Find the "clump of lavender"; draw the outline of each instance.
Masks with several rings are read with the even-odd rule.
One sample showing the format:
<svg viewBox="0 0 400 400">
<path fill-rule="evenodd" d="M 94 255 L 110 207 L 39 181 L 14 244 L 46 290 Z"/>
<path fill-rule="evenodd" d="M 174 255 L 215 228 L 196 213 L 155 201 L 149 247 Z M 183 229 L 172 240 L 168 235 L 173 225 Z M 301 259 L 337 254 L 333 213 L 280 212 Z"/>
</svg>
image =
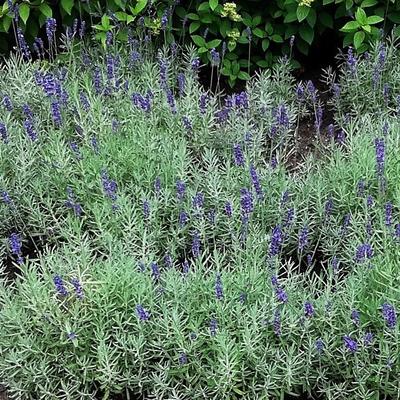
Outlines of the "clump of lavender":
<svg viewBox="0 0 400 400">
<path fill-rule="evenodd" d="M 357 70 L 357 59 L 354 55 L 353 50 L 351 47 L 349 47 L 347 55 L 347 65 L 352 75 L 355 75 Z"/>
<path fill-rule="evenodd" d="M 357 342 L 348 335 L 347 335 L 343 337 L 343 340 L 345 348 L 351 353 L 353 354 L 357 352 L 358 350 L 358 346 Z"/>
<path fill-rule="evenodd" d="M 11 100 L 9 96 L 5 95 L 4 95 L 2 99 L 2 104 L 6 110 L 6 111 L 11 112 L 13 109 L 13 105 Z"/>
<path fill-rule="evenodd" d="M 195 57 L 191 62 L 191 68 L 193 72 L 197 73 L 200 67 L 200 59 L 197 57 Z"/>
<path fill-rule="evenodd" d="M 381 190 L 383 189 L 384 185 L 384 175 L 385 153 L 385 144 L 384 139 L 377 138 L 375 141 L 376 164 L 377 168 L 377 175 Z"/>
<path fill-rule="evenodd" d="M 167 268 L 171 268 L 173 265 L 173 260 L 171 255 L 167 252 L 164 256 L 164 263 Z"/>
<path fill-rule="evenodd" d="M 184 74 L 182 73 L 178 73 L 177 78 L 179 94 L 180 97 L 184 96 L 185 92 L 186 78 Z"/>
<path fill-rule="evenodd" d="M 19 49 L 21 52 L 24 59 L 27 60 L 31 59 L 31 52 L 27 43 L 26 42 L 24 35 L 21 29 L 22 28 L 17 28 L 17 41 Z"/>
<path fill-rule="evenodd" d="M 166 90 L 167 102 L 170 107 L 172 113 L 175 114 L 177 113 L 175 98 L 173 92 L 170 88 L 167 88 Z"/>
<path fill-rule="evenodd" d="M 275 295 L 279 303 L 287 303 L 288 299 L 287 293 L 285 291 L 279 284 L 278 280 L 276 276 L 272 276 L 271 281 L 275 291 Z"/>
<path fill-rule="evenodd" d="M 60 104 L 58 101 L 53 101 L 51 104 L 51 113 L 53 121 L 56 127 L 60 127 L 62 124 L 62 120 Z"/>
<path fill-rule="evenodd" d="M 68 292 L 64 284 L 64 282 L 61 276 L 59 275 L 55 275 L 53 279 L 54 284 L 57 292 L 59 295 L 64 297 L 68 295 Z"/>
<path fill-rule="evenodd" d="M 161 179 L 158 175 L 155 179 L 154 183 L 154 187 L 155 193 L 157 197 L 160 195 L 161 191 Z"/>
<path fill-rule="evenodd" d="M 215 283 L 215 295 L 217 300 L 222 300 L 224 296 L 223 293 L 223 289 L 222 282 L 220 274 L 217 274 L 216 280 Z"/>
<path fill-rule="evenodd" d="M 193 128 L 192 124 L 188 116 L 183 116 L 182 118 L 182 122 L 184 127 L 188 132 L 192 132 Z"/>
<path fill-rule="evenodd" d="M 200 113 L 204 115 L 206 112 L 207 107 L 208 103 L 208 98 L 207 94 L 202 94 L 200 97 L 199 101 L 199 105 Z"/>
<path fill-rule="evenodd" d="M 37 140 L 38 139 L 38 135 L 33 125 L 33 124 L 32 120 L 28 118 L 24 121 L 24 125 L 25 131 L 27 135 L 30 139 L 33 142 Z"/>
<path fill-rule="evenodd" d="M 16 233 L 12 233 L 9 238 L 9 243 L 11 251 L 11 253 L 17 257 L 17 262 L 20 266 L 24 261 L 24 260 L 22 256 L 22 242 L 19 235 Z"/>
<path fill-rule="evenodd" d="M 364 336 L 364 346 L 368 346 L 371 345 L 374 337 L 372 333 L 371 332 L 367 332 Z"/>
<path fill-rule="evenodd" d="M 141 304 L 138 304 L 136 307 L 136 313 L 140 321 L 148 321 L 150 318 L 150 313 L 146 310 L 145 310 Z"/>
<path fill-rule="evenodd" d="M 82 300 L 84 296 L 83 291 L 83 290 L 82 286 L 80 282 L 77 278 L 73 278 L 72 280 L 71 278 L 71 284 L 73 285 L 75 292 L 76 297 L 80 300 Z"/>
<path fill-rule="evenodd" d="M 220 62 L 220 55 L 218 51 L 217 52 L 215 48 L 213 48 L 210 50 L 211 64 L 213 67 L 218 66 L 219 66 Z"/>
<path fill-rule="evenodd" d="M 253 164 L 251 164 L 250 167 L 250 175 L 252 183 L 257 195 L 257 196 L 260 201 L 263 197 L 263 192 L 261 186 L 260 180 L 256 170 Z"/>
<path fill-rule="evenodd" d="M 200 192 L 198 192 L 198 194 L 197 192 L 193 198 L 192 203 L 192 204 L 195 209 L 200 209 L 203 207 L 204 203 L 204 194 Z"/>
<path fill-rule="evenodd" d="M 283 225 L 284 225 L 285 228 L 289 228 L 292 224 L 294 220 L 294 208 L 289 208 L 286 213 L 286 214 Z"/>
<path fill-rule="evenodd" d="M 74 141 L 70 141 L 69 144 L 70 149 L 71 149 L 75 156 L 77 160 L 81 160 L 83 158 L 81 152 L 80 152 L 78 144 Z"/>
<path fill-rule="evenodd" d="M 280 336 L 281 334 L 281 317 L 280 310 L 278 309 L 274 311 L 273 325 L 273 329 L 276 336 Z"/>
<path fill-rule="evenodd" d="M 383 304 L 382 309 L 382 314 L 387 327 L 390 329 L 394 329 L 397 323 L 397 315 L 394 306 L 386 302 L 386 303 Z"/>
</svg>

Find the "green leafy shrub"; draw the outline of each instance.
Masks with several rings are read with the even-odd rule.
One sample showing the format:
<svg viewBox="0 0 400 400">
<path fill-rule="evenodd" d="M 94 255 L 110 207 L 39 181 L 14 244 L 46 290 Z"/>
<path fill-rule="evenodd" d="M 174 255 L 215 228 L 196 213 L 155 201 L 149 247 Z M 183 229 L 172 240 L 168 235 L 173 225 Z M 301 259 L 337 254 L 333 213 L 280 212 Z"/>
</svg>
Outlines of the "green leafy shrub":
<svg viewBox="0 0 400 400">
<path fill-rule="evenodd" d="M 320 101 L 312 83 L 295 84 L 287 58 L 248 82 L 247 91 L 223 99 L 205 91 L 198 82 L 198 63 L 195 48 L 183 53 L 176 45 L 154 54 L 151 42 L 131 40 L 128 44 L 115 41 L 104 48 L 88 43 L 66 42 L 68 52 L 62 61 L 26 63 L 13 55 L 2 70 L 0 113 L 0 213 L 1 251 L 9 257 L 3 261 L 0 288 L 0 379 L 16 399 L 63 399 L 106 398 L 126 392 L 158 399 L 233 399 L 282 398 L 286 393 L 315 392 L 328 398 L 369 399 L 387 396 L 399 398 L 399 327 L 396 318 L 400 302 L 398 269 L 400 225 L 399 165 L 400 109 L 376 96 L 368 108 L 356 115 L 356 102 L 368 103 L 361 94 L 366 81 L 370 85 L 379 51 L 374 52 L 371 60 L 345 61 L 339 83 L 343 88 L 336 103 L 334 134 L 327 142 L 320 133 Z M 298 145 L 299 121 L 307 116 L 314 120 L 318 159 L 310 153 L 293 172 L 288 160 Z M 382 45 L 386 55 L 379 84 L 398 88 L 397 63 L 399 52 L 394 42 Z M 16 280 L 9 279 L 10 263 L 17 269 Z M 32 241 L 40 254 L 29 256 Z"/>
</svg>

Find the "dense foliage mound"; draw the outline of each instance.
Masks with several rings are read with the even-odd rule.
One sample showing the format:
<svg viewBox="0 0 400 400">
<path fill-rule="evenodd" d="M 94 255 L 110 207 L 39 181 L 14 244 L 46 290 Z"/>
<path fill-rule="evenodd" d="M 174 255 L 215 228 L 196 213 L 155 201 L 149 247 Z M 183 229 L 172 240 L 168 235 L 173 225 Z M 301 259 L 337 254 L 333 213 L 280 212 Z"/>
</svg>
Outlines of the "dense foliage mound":
<svg viewBox="0 0 400 400">
<path fill-rule="evenodd" d="M 250 399 L 283 398 L 286 393 L 314 392 L 328 399 L 374 399 L 384 395 L 399 398 L 399 331 L 396 312 L 400 302 L 399 283 L 400 226 L 399 211 L 400 141 L 399 54 L 394 43 L 380 44 L 366 58 L 358 59 L 351 52 L 342 57 L 342 69 L 336 77 L 328 70 L 326 76 L 332 96 L 325 110 L 313 82 L 296 83 L 290 75 L 288 59 L 249 82 L 247 91 L 224 97 L 204 91 L 197 81 L 199 62 L 191 49 L 166 48 L 155 56 L 150 44 L 132 41 L 126 46 L 115 43 L 104 50 L 82 46 L 79 54 L 70 49 L 64 63 L 25 63 L 13 56 L 1 71 L 0 156 L 2 278 L 0 282 L 0 380 L 17 399 L 61 399 L 108 398 L 114 394 L 141 394 L 150 399 Z M 313 123 L 314 152 L 300 154 L 302 123 L 307 120 Z M 324 116 L 333 115 L 329 125 Z"/>
</svg>

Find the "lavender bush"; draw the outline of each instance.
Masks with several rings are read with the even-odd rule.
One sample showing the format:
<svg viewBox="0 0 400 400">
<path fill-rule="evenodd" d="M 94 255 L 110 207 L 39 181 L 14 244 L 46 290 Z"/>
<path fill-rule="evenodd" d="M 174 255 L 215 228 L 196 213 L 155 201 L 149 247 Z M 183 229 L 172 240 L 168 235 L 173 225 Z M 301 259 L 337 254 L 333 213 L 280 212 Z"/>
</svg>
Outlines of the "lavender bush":
<svg viewBox="0 0 400 400">
<path fill-rule="evenodd" d="M 70 45 L 66 64 L 24 63 L 18 55 L 7 61 L 2 72 L 0 119 L 8 138 L 0 143 L 0 206 L 3 264 L 0 285 L 0 379 L 15 399 L 69 399 L 110 398 L 114 394 L 141 394 L 150 399 L 234 399 L 283 398 L 286 393 L 323 393 L 326 398 L 369 399 L 387 396 L 399 398 L 399 330 L 397 317 L 400 306 L 398 280 L 400 233 L 398 178 L 400 174 L 400 119 L 391 102 L 386 103 L 370 98 L 371 106 L 353 117 L 347 92 L 338 93 L 335 133 L 342 132 L 341 140 L 322 141 L 317 137 L 322 157 L 308 155 L 293 173 L 287 162 L 295 146 L 299 122 L 305 115 L 315 115 L 318 136 L 321 116 L 319 95 L 311 83 L 295 84 L 285 59 L 274 70 L 255 77 L 244 92 L 224 97 L 206 92 L 198 82 L 198 63 L 192 50 L 164 49 L 154 56 L 150 43 L 120 45 L 116 40 L 104 51 L 95 47 Z M 26 250 L 39 236 L 47 238 L 36 259 Z M 397 69 L 398 51 L 392 42 L 387 63 Z M 373 62 L 360 60 L 356 70 L 373 73 Z M 19 275 L 13 281 L 8 272 L 11 261 L 18 266 Z M 353 90 L 362 93 L 364 82 L 353 77 Z M 387 75 L 387 84 L 397 91 L 395 73 Z"/>
</svg>

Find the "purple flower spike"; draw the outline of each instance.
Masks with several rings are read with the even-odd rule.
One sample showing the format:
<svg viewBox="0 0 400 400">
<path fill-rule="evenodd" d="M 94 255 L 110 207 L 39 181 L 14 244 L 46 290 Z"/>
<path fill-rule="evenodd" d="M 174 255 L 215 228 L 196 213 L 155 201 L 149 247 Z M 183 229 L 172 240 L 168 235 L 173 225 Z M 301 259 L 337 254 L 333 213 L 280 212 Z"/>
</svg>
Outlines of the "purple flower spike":
<svg viewBox="0 0 400 400">
<path fill-rule="evenodd" d="M 343 340 L 345 348 L 351 353 L 353 354 L 357 352 L 358 350 L 358 343 L 349 336 L 347 335 L 343 337 Z"/>
<path fill-rule="evenodd" d="M 136 307 L 136 313 L 140 321 L 148 321 L 150 318 L 150 313 L 146 310 L 145 310 L 141 304 L 138 304 Z"/>
<path fill-rule="evenodd" d="M 396 311 L 393 305 L 392 305 L 388 303 L 384 303 L 382 307 L 382 314 L 386 324 L 388 328 L 393 329 L 394 329 L 397 323 L 397 318 Z"/>
</svg>

